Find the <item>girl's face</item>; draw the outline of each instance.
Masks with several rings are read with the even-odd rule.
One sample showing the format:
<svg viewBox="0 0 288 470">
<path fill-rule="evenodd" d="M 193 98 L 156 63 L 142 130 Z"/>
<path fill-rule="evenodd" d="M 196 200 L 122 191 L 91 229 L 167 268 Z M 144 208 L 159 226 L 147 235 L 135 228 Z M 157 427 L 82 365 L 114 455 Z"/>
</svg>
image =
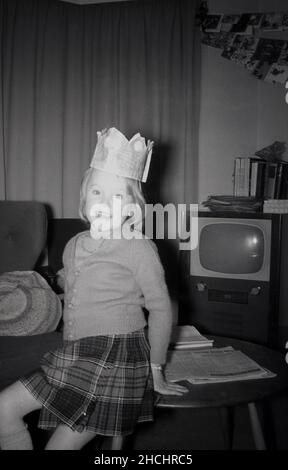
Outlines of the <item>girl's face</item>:
<svg viewBox="0 0 288 470">
<path fill-rule="evenodd" d="M 113 230 L 120 227 L 125 219 L 122 215 L 122 211 L 124 206 L 132 202 L 132 198 L 128 193 L 127 183 L 125 178 L 103 171 L 97 170 L 93 170 L 88 182 L 86 190 L 86 199 L 85 210 L 86 216 L 91 225 L 91 234 L 93 238 L 97 238 L 97 234 L 101 237 L 101 233 Z"/>
</svg>

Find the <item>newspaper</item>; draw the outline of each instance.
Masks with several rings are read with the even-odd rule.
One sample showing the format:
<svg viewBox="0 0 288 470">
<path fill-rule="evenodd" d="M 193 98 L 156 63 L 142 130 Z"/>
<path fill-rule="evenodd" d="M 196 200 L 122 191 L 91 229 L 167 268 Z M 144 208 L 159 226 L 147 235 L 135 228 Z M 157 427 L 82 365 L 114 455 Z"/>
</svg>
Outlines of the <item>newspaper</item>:
<svg viewBox="0 0 288 470">
<path fill-rule="evenodd" d="M 179 326 L 175 325 L 173 328 L 170 341 L 170 349 L 181 349 L 202 348 L 213 347 L 213 340 L 211 340 L 202 335 L 195 327 L 191 325 L 187 325 Z"/>
<path fill-rule="evenodd" d="M 186 380 L 193 384 L 225 382 L 248 380 L 264 378 L 271 378 L 277 375 L 262 367 L 242 352 L 234 349 L 229 346 L 224 348 L 212 348 L 205 350 L 196 350 L 168 351 L 167 363 L 165 371 L 166 379 L 172 381 Z"/>
</svg>

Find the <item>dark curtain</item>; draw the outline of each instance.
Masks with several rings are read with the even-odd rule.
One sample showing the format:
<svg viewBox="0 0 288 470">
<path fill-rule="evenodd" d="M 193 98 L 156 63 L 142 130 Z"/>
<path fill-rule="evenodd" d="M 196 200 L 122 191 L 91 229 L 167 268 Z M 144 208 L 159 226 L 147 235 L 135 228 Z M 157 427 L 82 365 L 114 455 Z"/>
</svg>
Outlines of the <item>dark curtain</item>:
<svg viewBox="0 0 288 470">
<path fill-rule="evenodd" d="M 156 142 L 146 190 L 149 202 L 180 203 L 197 201 L 197 76 L 199 72 L 197 49 L 198 43 L 195 27 L 196 0 L 160 0 L 110 3 L 81 6 L 54 0 L 0 0 L 1 21 L 0 112 L 0 198 L 14 200 L 34 199 L 49 204 L 55 217 L 75 217 L 78 213 L 79 187 L 83 172 L 88 167 L 96 142 L 96 131 L 106 127 L 116 126 L 130 138 L 137 131 Z"/>
</svg>

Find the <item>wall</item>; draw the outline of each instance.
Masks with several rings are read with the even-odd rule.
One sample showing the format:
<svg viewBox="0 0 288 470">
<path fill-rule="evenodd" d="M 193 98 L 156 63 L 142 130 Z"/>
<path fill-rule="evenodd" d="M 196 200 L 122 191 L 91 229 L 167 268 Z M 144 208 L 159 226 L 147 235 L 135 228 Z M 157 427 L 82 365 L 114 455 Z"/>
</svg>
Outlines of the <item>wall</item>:
<svg viewBox="0 0 288 470">
<path fill-rule="evenodd" d="M 288 106 L 285 101 L 285 85 L 279 85 L 267 84 L 253 77 L 243 68 L 221 57 L 220 50 L 202 45 L 202 68 L 200 106 L 199 163 L 199 182 L 198 201 L 202 202 L 211 194 L 233 194 L 232 176 L 235 156 L 248 156 L 263 147 L 272 143 L 276 140 L 288 142 Z M 287 11 L 288 5 L 286 0 L 243 0 L 239 1 L 219 0 L 209 0 L 209 13 L 235 13 L 254 12 Z M 266 37 L 288 39 L 288 33 L 270 32 Z"/>
</svg>

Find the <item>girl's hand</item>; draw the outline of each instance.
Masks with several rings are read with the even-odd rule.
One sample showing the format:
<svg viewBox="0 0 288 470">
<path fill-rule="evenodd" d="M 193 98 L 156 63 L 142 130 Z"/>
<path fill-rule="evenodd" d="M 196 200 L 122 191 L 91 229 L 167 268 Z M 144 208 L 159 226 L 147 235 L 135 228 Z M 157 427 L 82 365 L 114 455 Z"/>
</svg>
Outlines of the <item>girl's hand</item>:
<svg viewBox="0 0 288 470">
<path fill-rule="evenodd" d="M 180 396 L 189 391 L 186 387 L 185 387 L 175 383 L 166 381 L 166 380 L 161 369 L 154 369 L 152 368 L 153 379 L 154 385 L 154 390 L 158 393 L 164 395 L 178 395 Z"/>
</svg>

